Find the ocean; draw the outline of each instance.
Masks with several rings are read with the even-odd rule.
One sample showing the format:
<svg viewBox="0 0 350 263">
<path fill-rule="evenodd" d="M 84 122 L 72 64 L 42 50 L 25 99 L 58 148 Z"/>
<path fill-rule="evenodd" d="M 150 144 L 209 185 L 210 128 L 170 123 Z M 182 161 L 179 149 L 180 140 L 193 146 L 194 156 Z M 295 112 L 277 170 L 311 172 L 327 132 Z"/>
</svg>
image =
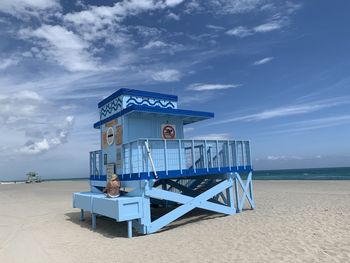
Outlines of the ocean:
<svg viewBox="0 0 350 263">
<path fill-rule="evenodd" d="M 299 169 L 277 170 L 259 170 L 253 172 L 253 180 L 350 180 L 350 167 L 343 167 L 341 168 L 317 168 Z"/>
<path fill-rule="evenodd" d="M 253 180 L 350 180 L 350 167 L 343 167 L 341 168 L 319 168 L 297 169 L 273 170 L 254 170 L 253 175 Z M 84 181 L 88 181 L 90 178 L 71 178 L 51 179 L 43 178 L 43 181 L 64 181 L 71 180 Z M 0 183 L 3 184 L 13 183 L 16 181 L 1 181 Z M 16 183 L 24 183 L 26 180 L 17 180 Z M 242 178 L 245 179 L 247 175 L 241 174 Z"/>
</svg>

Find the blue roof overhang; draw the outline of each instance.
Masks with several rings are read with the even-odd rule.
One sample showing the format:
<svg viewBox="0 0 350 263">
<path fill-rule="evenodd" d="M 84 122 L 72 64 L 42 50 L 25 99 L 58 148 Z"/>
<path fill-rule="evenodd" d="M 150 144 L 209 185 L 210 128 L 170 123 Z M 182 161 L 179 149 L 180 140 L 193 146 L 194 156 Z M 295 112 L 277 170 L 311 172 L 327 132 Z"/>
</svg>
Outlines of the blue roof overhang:
<svg viewBox="0 0 350 263">
<path fill-rule="evenodd" d="M 113 120 L 124 115 L 135 113 L 141 113 L 166 116 L 173 116 L 181 118 L 183 121 L 184 125 L 204 120 L 214 117 L 214 113 L 210 112 L 195 111 L 189 110 L 175 109 L 167 108 L 153 107 L 136 105 L 132 105 L 125 109 L 103 120 L 99 121 L 94 124 L 94 128 L 100 128 L 103 124 Z"/>
<path fill-rule="evenodd" d="M 142 97 L 159 99 L 173 101 L 177 101 L 178 97 L 174 95 L 165 94 L 153 92 L 143 91 L 139 90 L 129 89 L 122 88 L 112 94 L 98 103 L 99 108 L 116 98 L 122 95 L 126 95 L 137 96 Z"/>
</svg>

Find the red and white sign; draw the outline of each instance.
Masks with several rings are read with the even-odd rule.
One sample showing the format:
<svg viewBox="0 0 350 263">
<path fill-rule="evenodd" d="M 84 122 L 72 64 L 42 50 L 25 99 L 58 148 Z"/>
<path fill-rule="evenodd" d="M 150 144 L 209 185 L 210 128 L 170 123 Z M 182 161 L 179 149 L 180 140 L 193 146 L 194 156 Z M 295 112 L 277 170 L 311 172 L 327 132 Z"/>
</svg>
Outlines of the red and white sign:
<svg viewBox="0 0 350 263">
<path fill-rule="evenodd" d="M 163 124 L 162 127 L 162 138 L 165 139 L 176 139 L 176 126 L 171 124 Z"/>
</svg>

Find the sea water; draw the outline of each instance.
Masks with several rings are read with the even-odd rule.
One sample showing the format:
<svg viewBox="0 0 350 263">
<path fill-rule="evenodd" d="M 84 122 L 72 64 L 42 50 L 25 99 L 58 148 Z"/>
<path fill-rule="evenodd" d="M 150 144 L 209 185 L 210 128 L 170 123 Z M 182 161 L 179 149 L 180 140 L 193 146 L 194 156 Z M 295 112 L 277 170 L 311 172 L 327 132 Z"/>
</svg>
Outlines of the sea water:
<svg viewBox="0 0 350 263">
<path fill-rule="evenodd" d="M 299 169 L 277 170 L 259 170 L 253 172 L 253 179 L 256 180 L 350 180 L 350 167 L 344 167 L 340 168 L 317 168 Z"/>
</svg>

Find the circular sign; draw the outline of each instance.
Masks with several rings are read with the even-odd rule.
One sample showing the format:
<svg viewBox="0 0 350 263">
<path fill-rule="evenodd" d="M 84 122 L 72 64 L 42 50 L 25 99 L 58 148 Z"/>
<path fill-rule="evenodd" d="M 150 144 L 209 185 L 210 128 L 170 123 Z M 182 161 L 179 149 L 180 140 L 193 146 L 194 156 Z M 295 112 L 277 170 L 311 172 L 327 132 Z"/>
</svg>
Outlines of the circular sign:
<svg viewBox="0 0 350 263">
<path fill-rule="evenodd" d="M 176 137 L 176 131 L 174 126 L 172 125 L 164 125 L 162 131 L 162 135 L 164 139 L 175 139 Z"/>
<path fill-rule="evenodd" d="M 107 135 L 107 141 L 108 145 L 109 145 L 113 144 L 114 140 L 114 131 L 112 127 L 109 127 L 107 130 L 106 137 Z"/>
</svg>

